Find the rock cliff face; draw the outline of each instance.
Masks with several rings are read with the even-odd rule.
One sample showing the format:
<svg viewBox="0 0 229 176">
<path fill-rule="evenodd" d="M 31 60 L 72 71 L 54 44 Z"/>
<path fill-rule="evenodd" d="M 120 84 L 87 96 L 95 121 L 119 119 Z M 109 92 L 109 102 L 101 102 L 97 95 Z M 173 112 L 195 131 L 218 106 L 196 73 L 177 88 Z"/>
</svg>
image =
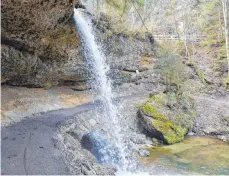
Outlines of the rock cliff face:
<svg viewBox="0 0 229 176">
<path fill-rule="evenodd" d="M 136 73 L 136 69 L 143 74 L 140 75 L 149 75 L 149 70 L 152 69 L 153 57 L 151 57 L 155 55 L 155 44 L 152 35 L 148 34 L 143 35 L 137 34 L 127 33 L 118 32 L 112 29 L 112 24 L 109 22 L 112 21 L 109 16 L 101 15 L 100 19 L 96 25 L 96 35 L 99 43 L 102 44 L 103 51 L 110 66 L 111 72 L 116 74 L 111 75 L 113 79 L 114 79 L 116 83 L 129 82 L 136 82 L 137 79 L 140 79 Z"/>
<path fill-rule="evenodd" d="M 71 19 L 73 12 L 74 1 L 68 0 L 49 1 L 45 0 L 34 0 L 18 1 L 7 0 L 2 3 L 1 13 L 2 13 L 2 61 L 2 81 L 12 85 L 17 85 L 39 87 L 43 87 L 58 83 L 58 81 L 71 79 L 72 75 L 64 66 L 75 56 L 77 56 L 77 49 L 79 45 L 79 40 L 77 32 L 71 23 Z"/>
<path fill-rule="evenodd" d="M 2 46 L 2 57 L 1 61 L 2 67 L 2 77 L 1 82 L 7 84 L 12 85 L 32 87 L 50 87 L 53 85 L 61 85 L 66 84 L 75 85 L 79 85 L 84 88 L 81 84 L 86 82 L 90 74 L 88 70 L 87 64 L 84 59 L 79 36 L 72 18 L 74 5 L 78 2 L 71 0 L 55 0 L 51 1 L 45 0 L 35 0 L 17 1 L 7 0 L 2 3 L 1 14 L 2 12 Z M 133 76 L 132 72 L 145 70 L 141 63 L 143 56 L 148 56 L 152 54 L 152 40 L 149 36 L 143 37 L 128 37 L 121 34 L 117 34 L 109 35 L 110 30 L 108 20 L 102 16 L 96 30 L 98 41 L 104 44 L 104 51 L 112 67 L 113 79 L 117 80 L 116 82 L 121 83 L 125 81 L 129 81 Z M 130 63 L 134 63 L 132 66 Z"/>
</svg>

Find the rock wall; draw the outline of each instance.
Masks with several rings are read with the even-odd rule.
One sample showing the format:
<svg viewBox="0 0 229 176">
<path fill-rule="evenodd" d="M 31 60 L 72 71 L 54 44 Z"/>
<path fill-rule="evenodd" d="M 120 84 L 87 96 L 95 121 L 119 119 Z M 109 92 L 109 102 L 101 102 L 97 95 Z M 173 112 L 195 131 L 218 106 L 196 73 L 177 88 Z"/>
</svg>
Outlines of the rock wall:
<svg viewBox="0 0 229 176">
<path fill-rule="evenodd" d="M 135 82 L 139 79 L 139 75 L 136 74 L 136 69 L 139 72 L 149 74 L 148 70 L 152 69 L 153 57 L 155 54 L 155 43 L 153 38 L 151 34 L 138 34 L 140 33 L 135 34 L 130 32 L 119 32 L 113 29 L 114 24 L 110 22 L 112 17 L 107 16 L 101 13 L 100 19 L 95 22 L 96 28 L 96 34 L 98 42 L 102 45 L 103 51 L 111 68 L 110 72 L 114 75 L 111 74 L 112 78 L 114 79 L 116 83 L 131 82 Z"/>
<path fill-rule="evenodd" d="M 70 0 L 58 0 L 54 1 L 42 0 L 33 0 L 19 1 L 7 0 L 2 3 L 1 14 L 2 12 L 2 34 L 1 38 L 2 42 L 1 46 L 2 50 L 1 56 L 2 72 L 2 77 L 1 82 L 10 85 L 33 87 L 50 87 L 54 85 L 79 85 L 85 89 L 89 88 L 82 85 L 90 78 L 90 72 L 83 55 L 82 48 L 80 44 L 80 37 L 76 29 L 72 18 L 73 12 L 73 8 L 77 1 Z M 112 29 L 110 28 L 108 19 L 102 14 L 98 24 L 95 24 L 96 30 L 96 37 L 104 49 L 104 52 L 112 68 L 110 76 L 114 79 L 116 83 L 121 83 L 135 80 L 135 70 L 143 71 L 148 70 L 141 64 L 143 56 L 150 56 L 153 54 L 152 47 L 153 42 L 152 37 L 147 36 L 139 37 L 135 36 L 129 37 L 122 34 L 115 33 L 108 35 Z"/>
<path fill-rule="evenodd" d="M 68 63 L 72 61 L 73 58 L 78 58 L 80 59 L 77 50 L 80 44 L 77 32 L 72 24 L 71 18 L 73 13 L 73 7 L 76 2 L 69 0 L 48 1 L 46 0 L 36 0 L 18 1 L 7 0 L 2 3 L 1 14 L 2 12 L 2 28 L 1 30 L 2 34 L 1 38 L 2 58 L 1 62 L 2 66 L 2 79 L 1 81 L 11 85 L 41 87 L 49 87 L 60 83 L 64 81 L 73 80 L 78 81 L 80 78 L 79 74 L 72 74 L 72 68 L 68 68 Z M 74 71 L 80 68 L 82 67 L 76 67 Z"/>
</svg>

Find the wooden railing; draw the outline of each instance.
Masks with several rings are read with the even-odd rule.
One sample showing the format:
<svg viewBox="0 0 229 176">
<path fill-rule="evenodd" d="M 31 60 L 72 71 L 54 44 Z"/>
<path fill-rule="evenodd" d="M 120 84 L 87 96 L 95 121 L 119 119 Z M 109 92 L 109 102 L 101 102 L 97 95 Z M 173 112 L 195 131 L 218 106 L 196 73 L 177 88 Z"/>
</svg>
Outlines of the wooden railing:
<svg viewBox="0 0 229 176">
<path fill-rule="evenodd" d="M 191 42 L 198 43 L 206 37 L 203 35 L 189 35 L 183 36 L 185 35 L 177 36 L 179 35 L 174 35 L 164 34 L 166 35 L 160 34 L 153 34 L 154 38 L 154 39 L 159 40 L 178 40 Z"/>
</svg>

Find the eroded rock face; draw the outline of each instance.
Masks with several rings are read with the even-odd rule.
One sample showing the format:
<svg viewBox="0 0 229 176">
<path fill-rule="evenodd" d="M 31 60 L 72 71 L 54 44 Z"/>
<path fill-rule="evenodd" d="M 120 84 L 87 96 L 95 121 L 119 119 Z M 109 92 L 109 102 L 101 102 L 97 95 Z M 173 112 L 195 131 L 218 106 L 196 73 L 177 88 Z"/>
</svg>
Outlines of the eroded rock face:
<svg viewBox="0 0 229 176">
<path fill-rule="evenodd" d="M 5 81 L 10 81 L 12 85 L 17 85 L 18 81 L 21 81 L 21 85 L 34 85 L 35 87 L 40 85 L 44 85 L 48 84 L 48 78 L 50 77 L 50 73 L 48 65 L 44 64 L 39 58 L 27 52 L 23 52 L 23 53 L 13 47 L 4 45 L 1 46 L 2 66 L 2 77 L 5 78 Z"/>
<path fill-rule="evenodd" d="M 58 1 L 37 0 L 17 1 L 7 0 L 2 3 L 1 14 L 2 12 L 2 57 L 1 61 L 2 67 L 2 82 L 11 85 L 35 87 L 50 87 L 54 85 L 67 85 L 76 86 L 80 84 L 76 89 L 88 89 L 86 83 L 91 77 L 92 72 L 85 59 L 83 53 L 83 48 L 80 43 L 80 37 L 72 18 L 74 5 L 79 1 L 69 0 Z M 153 41 L 152 37 L 147 35 L 142 37 L 130 35 L 131 37 L 121 33 L 113 33 L 109 35 L 112 29 L 109 20 L 106 16 L 102 15 L 98 24 L 95 24 L 95 34 L 97 42 L 101 47 L 111 68 L 109 75 L 117 85 L 126 82 L 135 82 L 140 79 L 135 70 L 145 73 L 151 67 L 153 51 Z M 88 17 L 93 19 L 92 14 Z M 145 75 L 149 75 L 147 72 Z"/>
<path fill-rule="evenodd" d="M 35 54 L 39 57 L 47 58 L 46 56 L 50 57 L 54 53 L 44 51 L 49 45 L 48 37 L 51 37 L 52 34 L 57 31 L 71 18 L 73 11 L 73 0 L 60 0 L 56 1 L 40 0 L 29 0 L 23 1 L 17 0 L 15 1 L 11 0 L 7 0 L 1 3 L 2 25 L 2 43 L 5 44 L 10 45 L 19 50 L 29 52 Z M 62 33 L 65 34 L 67 35 L 67 33 Z"/>
<path fill-rule="evenodd" d="M 113 28 L 114 24 L 111 23 L 111 17 L 101 14 L 100 20 L 95 22 L 97 28 L 96 32 L 97 40 L 101 45 L 104 53 L 109 64 L 111 69 L 111 72 L 114 73 L 113 79 L 118 83 L 127 82 L 135 82 L 142 78 L 136 73 L 141 72 L 140 76 L 141 75 L 150 75 L 149 71 L 153 69 L 152 63 L 153 65 L 153 56 L 155 55 L 155 51 L 156 45 L 153 38 L 151 34 L 134 34 L 130 32 L 125 33 L 123 32 L 118 32 Z"/>
<path fill-rule="evenodd" d="M 216 95 L 208 96 L 204 95 L 195 97 L 197 106 L 197 114 L 196 121 L 194 125 L 193 132 L 197 134 L 198 135 L 204 135 L 215 136 L 225 141 L 228 141 L 229 137 L 229 97 L 226 93 L 226 95 Z"/>
<path fill-rule="evenodd" d="M 1 61 L 2 67 L 2 81 L 12 85 L 17 85 L 37 87 L 48 87 L 52 85 L 56 85 L 66 81 L 75 81 L 82 80 L 82 68 L 83 60 L 78 53 L 80 41 L 76 30 L 71 20 L 73 12 L 73 7 L 76 2 L 72 0 L 60 0 L 56 1 L 38 0 L 15 1 L 7 0 L 2 3 L 1 14 L 2 12 L 2 26 L 1 30 L 2 34 L 1 39 L 2 57 Z M 71 61 L 75 58 L 75 62 Z M 68 66 L 72 64 L 72 68 Z"/>
</svg>

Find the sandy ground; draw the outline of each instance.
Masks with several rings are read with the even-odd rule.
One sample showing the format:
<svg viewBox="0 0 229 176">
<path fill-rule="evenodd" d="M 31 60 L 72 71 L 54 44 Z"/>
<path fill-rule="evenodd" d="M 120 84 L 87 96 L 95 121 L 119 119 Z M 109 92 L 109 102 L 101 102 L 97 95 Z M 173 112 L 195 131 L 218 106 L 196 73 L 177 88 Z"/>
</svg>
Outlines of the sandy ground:
<svg viewBox="0 0 229 176">
<path fill-rule="evenodd" d="M 37 113 L 46 112 L 53 110 L 56 110 L 64 108 L 69 108 L 86 103 L 92 100 L 95 95 L 88 91 L 75 91 L 68 87 L 60 87 L 52 88 L 47 90 L 40 88 L 28 88 L 22 87 L 2 86 L 1 93 L 1 120 L 2 126 L 6 126 L 15 122 L 18 122 L 27 117 Z"/>
</svg>

